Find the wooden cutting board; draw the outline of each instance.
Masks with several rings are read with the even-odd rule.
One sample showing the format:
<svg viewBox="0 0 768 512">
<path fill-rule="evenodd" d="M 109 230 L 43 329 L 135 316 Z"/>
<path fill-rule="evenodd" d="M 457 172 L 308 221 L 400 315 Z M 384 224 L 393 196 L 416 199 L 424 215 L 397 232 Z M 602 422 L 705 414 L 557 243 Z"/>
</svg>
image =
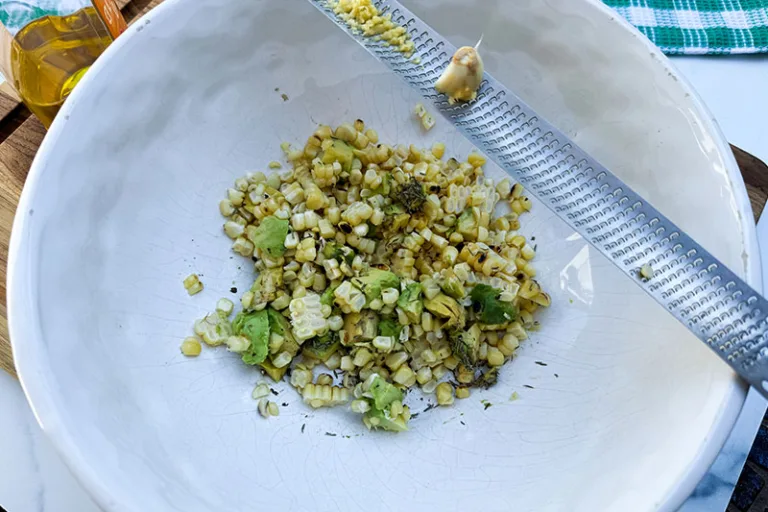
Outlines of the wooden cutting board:
<svg viewBox="0 0 768 512">
<path fill-rule="evenodd" d="M 0 92 L 0 368 L 15 376 L 10 343 L 7 327 L 6 308 L 6 272 L 9 240 L 13 219 L 23 185 L 28 171 L 45 133 L 43 126 L 30 113 L 23 105 Z M 768 198 L 768 166 L 759 160 L 736 147 L 732 147 L 744 178 L 755 215 L 755 221 L 759 216 Z M 160 4 L 163 0 L 117 0 L 128 22 L 134 21 L 154 6 Z"/>
</svg>

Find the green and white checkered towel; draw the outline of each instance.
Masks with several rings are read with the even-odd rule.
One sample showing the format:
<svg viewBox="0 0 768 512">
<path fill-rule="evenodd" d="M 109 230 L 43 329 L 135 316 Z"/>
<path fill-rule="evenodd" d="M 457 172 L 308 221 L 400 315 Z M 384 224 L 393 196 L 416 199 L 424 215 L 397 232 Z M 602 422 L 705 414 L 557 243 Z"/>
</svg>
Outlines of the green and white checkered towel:
<svg viewBox="0 0 768 512">
<path fill-rule="evenodd" d="M 634 25 L 667 54 L 739 54 L 768 52 L 768 0 L 603 0 L 605 4 L 613 8 L 623 17 Z"/>
</svg>

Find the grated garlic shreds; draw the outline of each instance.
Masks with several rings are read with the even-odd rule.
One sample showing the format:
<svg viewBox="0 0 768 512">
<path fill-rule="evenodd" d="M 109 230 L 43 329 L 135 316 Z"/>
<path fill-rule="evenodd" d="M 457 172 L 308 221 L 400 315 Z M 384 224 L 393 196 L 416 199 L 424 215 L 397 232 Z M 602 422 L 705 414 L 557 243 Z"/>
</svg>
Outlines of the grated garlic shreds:
<svg viewBox="0 0 768 512">
<path fill-rule="evenodd" d="M 327 0 L 328 5 L 332 8 L 335 14 L 354 30 L 360 31 L 366 36 L 379 38 L 402 53 L 409 57 L 414 53 L 414 44 L 406 29 L 391 20 L 391 14 L 382 14 L 371 0 Z"/>
</svg>

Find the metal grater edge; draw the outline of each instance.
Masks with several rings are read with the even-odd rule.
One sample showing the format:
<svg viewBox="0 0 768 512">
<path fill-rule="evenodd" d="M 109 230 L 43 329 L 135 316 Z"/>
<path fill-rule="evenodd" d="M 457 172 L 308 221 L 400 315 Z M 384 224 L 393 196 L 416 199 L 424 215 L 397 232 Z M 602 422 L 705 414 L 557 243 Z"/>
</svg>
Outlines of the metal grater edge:
<svg viewBox="0 0 768 512">
<path fill-rule="evenodd" d="M 407 57 L 379 39 L 363 36 L 338 18 L 325 0 L 309 0 L 313 5 L 421 94 L 466 137 L 588 241 L 724 360 L 743 378 L 768 399 L 768 301 L 598 162 L 587 154 L 487 72 L 474 102 L 450 104 L 445 96 L 435 92 L 433 85 L 457 48 L 396 1 L 380 0 L 373 2 L 381 12 L 391 14 L 393 21 L 407 29 L 415 44 L 414 55 Z M 650 264 L 655 274 L 648 280 L 641 278 L 639 270 L 645 264 Z"/>
</svg>

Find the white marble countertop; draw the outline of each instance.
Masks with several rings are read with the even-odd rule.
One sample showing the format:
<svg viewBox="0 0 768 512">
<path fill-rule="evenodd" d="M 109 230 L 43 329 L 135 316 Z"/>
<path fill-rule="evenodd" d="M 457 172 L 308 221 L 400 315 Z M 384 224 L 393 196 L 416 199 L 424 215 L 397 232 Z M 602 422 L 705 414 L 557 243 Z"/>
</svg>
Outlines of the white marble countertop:
<svg viewBox="0 0 768 512">
<path fill-rule="evenodd" d="M 63 464 L 38 426 L 17 382 L 0 371 L 0 487 L 0 505 L 10 512 L 95 512 L 99 510 Z M 768 130 L 764 128 L 768 113 L 768 94 L 764 91 L 768 79 L 768 56 L 752 57 L 681 57 L 674 59 L 674 63 L 699 91 L 730 141 L 768 163 Z M 695 492 L 682 508 L 681 512 L 721 512 L 725 510 L 766 408 L 766 401 L 752 392 L 734 430 L 720 456 Z M 761 245 L 768 248 L 768 215 L 758 226 Z M 768 291 L 768 271 L 764 287 Z"/>
</svg>

